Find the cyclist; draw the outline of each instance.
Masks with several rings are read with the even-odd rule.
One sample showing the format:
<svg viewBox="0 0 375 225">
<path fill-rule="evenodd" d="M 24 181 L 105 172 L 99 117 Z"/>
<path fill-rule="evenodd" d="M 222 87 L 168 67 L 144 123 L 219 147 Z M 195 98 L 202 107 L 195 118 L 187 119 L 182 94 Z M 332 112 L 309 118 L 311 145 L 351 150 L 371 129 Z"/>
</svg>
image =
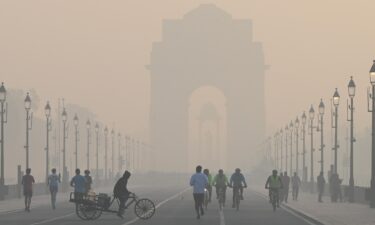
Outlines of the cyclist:
<svg viewBox="0 0 375 225">
<path fill-rule="evenodd" d="M 239 168 L 236 168 L 235 171 L 235 173 L 233 173 L 230 179 L 230 182 L 229 187 L 232 187 L 233 189 L 233 203 L 232 207 L 235 208 L 235 194 L 238 190 L 239 188 L 240 192 L 240 199 L 243 200 L 243 187 L 247 188 L 247 184 L 244 177 Z"/>
<path fill-rule="evenodd" d="M 281 179 L 278 175 L 278 174 L 277 170 L 273 170 L 271 176 L 269 176 L 266 182 L 265 187 L 267 189 L 269 189 L 269 193 L 270 203 L 272 203 L 271 198 L 273 191 L 276 195 L 276 203 L 278 208 L 279 206 L 279 190 L 283 188 L 283 184 Z"/>
<path fill-rule="evenodd" d="M 228 180 L 222 169 L 221 168 L 218 172 L 218 174 L 214 177 L 212 185 L 216 187 L 216 192 L 217 200 L 219 197 L 219 191 L 222 190 L 223 192 L 224 201 L 224 205 L 225 207 L 226 195 L 226 189 L 228 185 L 229 185 Z"/>
<path fill-rule="evenodd" d="M 48 180 L 47 184 L 48 184 L 51 196 L 51 202 L 53 211 L 54 210 L 56 209 L 56 197 L 58 190 L 58 184 L 61 183 L 60 176 L 56 174 L 56 169 L 54 168 L 50 171 L 53 173 L 48 176 Z"/>
<path fill-rule="evenodd" d="M 130 172 L 126 170 L 123 175 L 116 183 L 114 189 L 114 197 L 116 198 L 120 201 L 119 210 L 117 214 L 120 218 L 123 218 L 123 216 L 125 208 L 126 201 L 128 200 L 130 192 L 128 191 L 127 187 L 128 179 L 130 178 L 131 174 Z"/>
<path fill-rule="evenodd" d="M 211 202 L 212 190 L 212 176 L 209 172 L 209 169 L 204 169 L 203 173 L 207 176 L 208 180 L 208 184 L 207 187 L 206 187 L 209 193 L 209 201 L 207 202 Z"/>
</svg>

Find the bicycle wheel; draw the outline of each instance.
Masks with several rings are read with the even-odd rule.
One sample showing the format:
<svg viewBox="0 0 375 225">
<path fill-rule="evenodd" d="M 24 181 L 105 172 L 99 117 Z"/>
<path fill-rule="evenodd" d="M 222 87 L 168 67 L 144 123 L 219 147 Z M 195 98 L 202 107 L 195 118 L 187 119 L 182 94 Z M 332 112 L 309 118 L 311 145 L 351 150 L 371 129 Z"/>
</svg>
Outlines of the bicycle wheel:
<svg viewBox="0 0 375 225">
<path fill-rule="evenodd" d="M 151 200 L 147 199 L 140 199 L 136 202 L 135 207 L 135 213 L 138 218 L 145 220 L 150 219 L 155 213 L 156 209 L 154 204 Z"/>
<path fill-rule="evenodd" d="M 239 211 L 240 202 L 240 198 L 239 194 L 237 194 L 236 199 L 236 210 Z"/>
</svg>

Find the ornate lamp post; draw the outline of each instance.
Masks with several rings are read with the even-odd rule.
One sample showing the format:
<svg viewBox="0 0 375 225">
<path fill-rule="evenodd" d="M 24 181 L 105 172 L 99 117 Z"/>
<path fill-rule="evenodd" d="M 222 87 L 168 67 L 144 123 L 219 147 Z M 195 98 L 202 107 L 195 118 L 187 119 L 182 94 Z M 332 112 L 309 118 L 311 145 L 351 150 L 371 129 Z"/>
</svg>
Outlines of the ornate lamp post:
<svg viewBox="0 0 375 225">
<path fill-rule="evenodd" d="M 289 158 L 288 153 L 288 142 L 289 128 L 287 124 L 284 130 L 285 132 L 285 171 L 289 170 L 288 169 L 288 156 Z"/>
<path fill-rule="evenodd" d="M 321 155 L 321 162 L 320 160 L 321 166 L 321 173 L 322 171 L 324 175 L 324 146 L 325 148 L 324 141 L 324 127 L 323 118 L 325 110 L 325 106 L 322 100 L 322 98 L 319 105 L 320 124 L 321 142 L 321 149 L 320 147 Z"/>
<path fill-rule="evenodd" d="M 290 176 L 292 176 L 293 172 L 293 129 L 294 129 L 293 127 L 294 125 L 292 121 L 291 121 L 289 125 L 290 135 Z"/>
<path fill-rule="evenodd" d="M 87 168 L 89 171 L 90 167 L 90 145 L 91 131 L 90 133 L 91 128 L 91 124 L 90 120 L 87 120 L 86 124 L 87 132 Z"/>
<path fill-rule="evenodd" d="M 0 183 L 0 187 L 2 187 L 5 183 L 4 173 L 5 175 L 4 167 L 5 169 L 4 164 L 5 160 L 4 159 L 4 123 L 6 123 L 6 119 L 4 118 L 4 114 L 7 115 L 6 110 L 7 106 L 6 108 L 4 107 L 6 99 L 6 90 L 4 86 L 4 83 L 2 83 L 0 87 L 0 102 L 1 106 L 0 110 L 1 118 L 1 126 L 0 130 L 1 134 L 0 140 L 1 148 L 1 166 Z M 3 198 L 2 194 L 1 196 L 1 200 Z"/>
<path fill-rule="evenodd" d="M 119 155 L 118 160 L 119 158 L 118 164 L 118 168 L 119 172 L 122 172 L 122 161 L 121 146 L 121 134 L 119 131 L 118 136 L 118 157 Z"/>
<path fill-rule="evenodd" d="M 105 161 L 104 165 L 105 169 L 104 168 L 105 172 L 105 179 L 107 182 L 108 177 L 107 176 L 108 169 L 107 165 L 108 167 L 107 163 L 108 157 L 107 159 L 108 155 L 108 130 L 107 125 L 104 130 L 105 140 L 105 158 L 104 156 Z"/>
<path fill-rule="evenodd" d="M 336 89 L 333 95 L 333 103 L 335 110 L 333 114 L 332 114 L 334 117 L 334 123 L 332 127 L 333 128 L 334 128 L 334 148 L 333 146 L 334 154 L 334 173 L 337 173 L 337 166 L 338 150 L 339 146 L 338 145 L 338 109 L 340 98 L 337 88 Z"/>
<path fill-rule="evenodd" d="M 7 112 L 7 107 L 5 107 L 6 103 L 6 90 L 4 86 L 4 83 L 2 83 L 0 87 L 0 105 L 1 126 L 0 130 L 1 134 L 0 140 L 1 148 L 1 164 L 0 183 L 0 190 L 5 184 L 5 179 L 4 174 L 5 176 L 5 172 L 4 161 L 5 163 L 4 156 L 4 125 L 7 121 L 6 122 Z M 4 197 L 2 193 L 0 193 L 0 199 L 1 201 Z"/>
<path fill-rule="evenodd" d="M 315 115 L 315 112 L 313 107 L 312 104 L 309 111 L 310 127 L 309 126 L 310 134 L 310 140 L 311 148 L 310 153 L 311 151 L 310 164 L 310 177 L 311 193 L 315 192 L 314 191 L 314 150 L 315 152 L 314 148 L 313 131 L 314 127 L 313 123 Z"/>
<path fill-rule="evenodd" d="M 96 171 L 95 175 L 97 183 L 99 180 L 99 126 L 97 122 L 95 126 L 96 142 Z"/>
<path fill-rule="evenodd" d="M 115 150 L 114 151 L 115 147 L 115 133 L 114 129 L 111 130 L 112 146 L 111 162 L 112 173 L 112 177 L 110 178 L 113 178 L 115 169 L 114 158 L 115 152 L 114 154 Z"/>
<path fill-rule="evenodd" d="M 25 147 L 26 153 L 26 168 L 24 169 L 28 169 L 29 167 L 29 132 L 32 128 L 32 112 L 30 115 L 31 103 L 31 99 L 29 93 L 27 93 L 27 95 L 24 101 L 24 104 L 26 112 L 26 143 Z"/>
<path fill-rule="evenodd" d="M 350 168 L 349 189 L 349 202 L 354 202 L 354 159 L 353 146 L 355 141 L 354 134 L 354 99 L 356 86 L 352 78 L 351 76 L 351 78 L 348 85 L 348 94 L 350 98 L 350 105 L 346 108 L 351 110 L 350 111 L 350 118 L 346 118 L 350 123 Z"/>
<path fill-rule="evenodd" d="M 371 109 L 368 110 L 373 113 L 372 114 L 372 137 L 371 166 L 371 185 L 370 204 L 371 208 L 375 208 L 375 59 L 369 73 L 370 75 L 370 80 L 372 87 L 372 93 L 371 97 L 372 101 L 372 105 Z"/>
<path fill-rule="evenodd" d="M 62 114 L 63 130 L 63 178 L 62 180 L 63 184 L 62 189 L 65 191 L 67 187 L 68 178 L 67 175 L 66 158 L 66 144 L 67 134 L 66 127 L 67 117 L 67 113 L 64 107 Z"/>
<path fill-rule="evenodd" d="M 302 152 L 303 160 L 303 182 L 307 182 L 307 170 L 305 158 L 306 156 L 306 147 L 305 143 L 306 133 L 306 116 L 305 112 L 303 112 L 302 117 L 302 140 L 303 154 Z"/>
<path fill-rule="evenodd" d="M 73 120 L 75 128 L 75 168 L 78 168 L 78 148 L 79 134 L 78 127 L 79 123 L 79 119 L 76 113 Z"/>
<path fill-rule="evenodd" d="M 274 163 L 276 165 L 274 165 L 276 169 L 279 169 L 278 160 L 279 157 L 278 152 L 278 130 L 274 135 L 274 154 L 275 158 Z"/>
<path fill-rule="evenodd" d="M 49 166 L 49 131 L 51 131 L 51 125 L 50 121 L 51 109 L 49 102 L 48 101 L 45 107 L 46 125 L 46 149 L 45 147 L 46 155 L 46 175 L 46 182 L 48 182 Z"/>
<path fill-rule="evenodd" d="M 282 172 L 284 168 L 283 167 L 283 129 L 281 128 L 279 133 L 280 135 L 280 172 Z"/>
<path fill-rule="evenodd" d="M 297 117 L 295 121 L 295 126 L 296 142 L 296 171 L 298 174 L 299 170 L 299 151 L 298 149 L 299 145 L 298 147 L 299 139 L 299 127 L 300 123 L 298 117 Z M 292 177 L 292 174 L 291 175 Z"/>
</svg>

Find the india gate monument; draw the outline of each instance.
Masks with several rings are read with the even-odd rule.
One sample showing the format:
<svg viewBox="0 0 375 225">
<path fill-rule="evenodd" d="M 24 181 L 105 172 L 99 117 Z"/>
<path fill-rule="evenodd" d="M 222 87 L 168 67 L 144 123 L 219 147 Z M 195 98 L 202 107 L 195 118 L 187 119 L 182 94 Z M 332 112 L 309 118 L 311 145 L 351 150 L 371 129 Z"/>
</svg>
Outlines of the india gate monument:
<svg viewBox="0 0 375 225">
<path fill-rule="evenodd" d="M 162 37 L 160 41 L 153 43 L 149 66 L 151 86 L 150 127 L 150 136 L 153 152 L 151 160 L 155 167 L 163 171 L 170 171 L 181 172 L 194 171 L 195 166 L 199 164 L 216 172 L 220 168 L 231 171 L 238 167 L 245 171 L 250 169 L 253 164 L 257 149 L 265 134 L 265 114 L 264 79 L 266 67 L 261 43 L 253 40 L 252 21 L 248 19 L 236 19 L 226 12 L 212 4 L 204 4 L 187 13 L 180 19 L 168 19 L 163 21 L 162 28 Z"/>
</svg>

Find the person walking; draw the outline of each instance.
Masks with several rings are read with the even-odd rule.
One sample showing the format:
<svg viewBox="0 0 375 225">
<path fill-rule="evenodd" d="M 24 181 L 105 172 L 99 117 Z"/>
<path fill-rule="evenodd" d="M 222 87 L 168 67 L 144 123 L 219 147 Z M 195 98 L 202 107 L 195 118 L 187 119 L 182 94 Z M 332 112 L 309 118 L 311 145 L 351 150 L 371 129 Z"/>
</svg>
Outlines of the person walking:
<svg viewBox="0 0 375 225">
<path fill-rule="evenodd" d="M 288 176 L 286 171 L 285 170 L 283 177 L 282 184 L 283 182 L 283 195 L 285 203 L 288 203 L 289 187 L 290 181 L 290 177 Z"/>
<path fill-rule="evenodd" d="M 80 175 L 80 169 L 77 168 L 75 171 L 76 174 L 71 180 L 70 184 L 73 188 L 74 186 L 74 199 L 77 201 L 82 200 L 84 195 L 87 193 L 86 190 L 86 180 L 84 176 Z"/>
<path fill-rule="evenodd" d="M 51 195 L 51 201 L 52 209 L 55 210 L 56 208 L 56 198 L 58 190 L 58 184 L 61 183 L 60 176 L 56 174 L 56 169 L 54 168 L 50 171 L 53 173 L 48 176 L 48 178 L 47 185 L 49 186 L 49 190 Z"/>
<path fill-rule="evenodd" d="M 284 185 L 281 189 L 280 187 L 279 194 L 279 201 L 281 204 L 284 200 L 284 187 L 285 189 Z M 281 181 L 284 182 L 284 179 L 283 172 L 281 171 L 279 176 Z"/>
<path fill-rule="evenodd" d="M 118 199 L 120 202 L 119 206 L 119 210 L 117 214 L 120 218 L 123 218 L 123 216 L 125 208 L 126 201 L 128 200 L 130 192 L 128 191 L 127 187 L 128 181 L 131 175 L 131 173 L 130 172 L 126 170 L 123 175 L 116 183 L 114 187 L 113 194 L 114 192 L 114 197 Z"/>
<path fill-rule="evenodd" d="M 208 179 L 206 175 L 202 173 L 202 167 L 197 165 L 196 169 L 196 173 L 191 176 L 190 182 L 190 186 L 193 186 L 193 195 L 195 203 L 195 210 L 197 214 L 197 219 L 201 219 L 199 218 L 204 215 L 203 205 L 204 197 L 204 189 L 207 187 L 208 183 Z"/>
<path fill-rule="evenodd" d="M 291 180 L 292 182 L 292 194 L 293 200 L 297 201 L 299 192 L 299 189 L 301 185 L 301 180 L 295 171 L 294 175 Z"/>
<path fill-rule="evenodd" d="M 323 177 L 323 172 L 320 172 L 319 177 L 318 175 L 317 180 L 318 196 L 318 202 L 323 202 L 322 200 L 322 196 L 324 192 L 325 184 L 326 182 L 324 176 Z"/>
<path fill-rule="evenodd" d="M 91 175 L 90 177 L 90 172 L 89 170 L 85 170 L 84 173 L 85 173 L 85 177 L 84 175 L 86 182 L 85 186 L 86 190 L 86 194 L 87 193 L 92 189 L 92 183 L 93 183 Z"/>
<path fill-rule="evenodd" d="M 25 211 L 30 212 L 31 198 L 32 200 L 33 190 L 33 185 L 35 182 L 34 178 L 31 174 L 31 170 L 32 169 L 28 168 L 26 170 L 26 176 L 25 174 L 22 178 L 22 181 L 24 197 L 25 207 Z"/>
<path fill-rule="evenodd" d="M 207 187 L 206 187 L 209 193 L 209 202 L 211 202 L 212 190 L 212 183 L 213 179 L 211 173 L 210 175 L 209 169 L 204 169 L 203 173 L 207 176 L 208 180 L 208 184 Z"/>
</svg>

